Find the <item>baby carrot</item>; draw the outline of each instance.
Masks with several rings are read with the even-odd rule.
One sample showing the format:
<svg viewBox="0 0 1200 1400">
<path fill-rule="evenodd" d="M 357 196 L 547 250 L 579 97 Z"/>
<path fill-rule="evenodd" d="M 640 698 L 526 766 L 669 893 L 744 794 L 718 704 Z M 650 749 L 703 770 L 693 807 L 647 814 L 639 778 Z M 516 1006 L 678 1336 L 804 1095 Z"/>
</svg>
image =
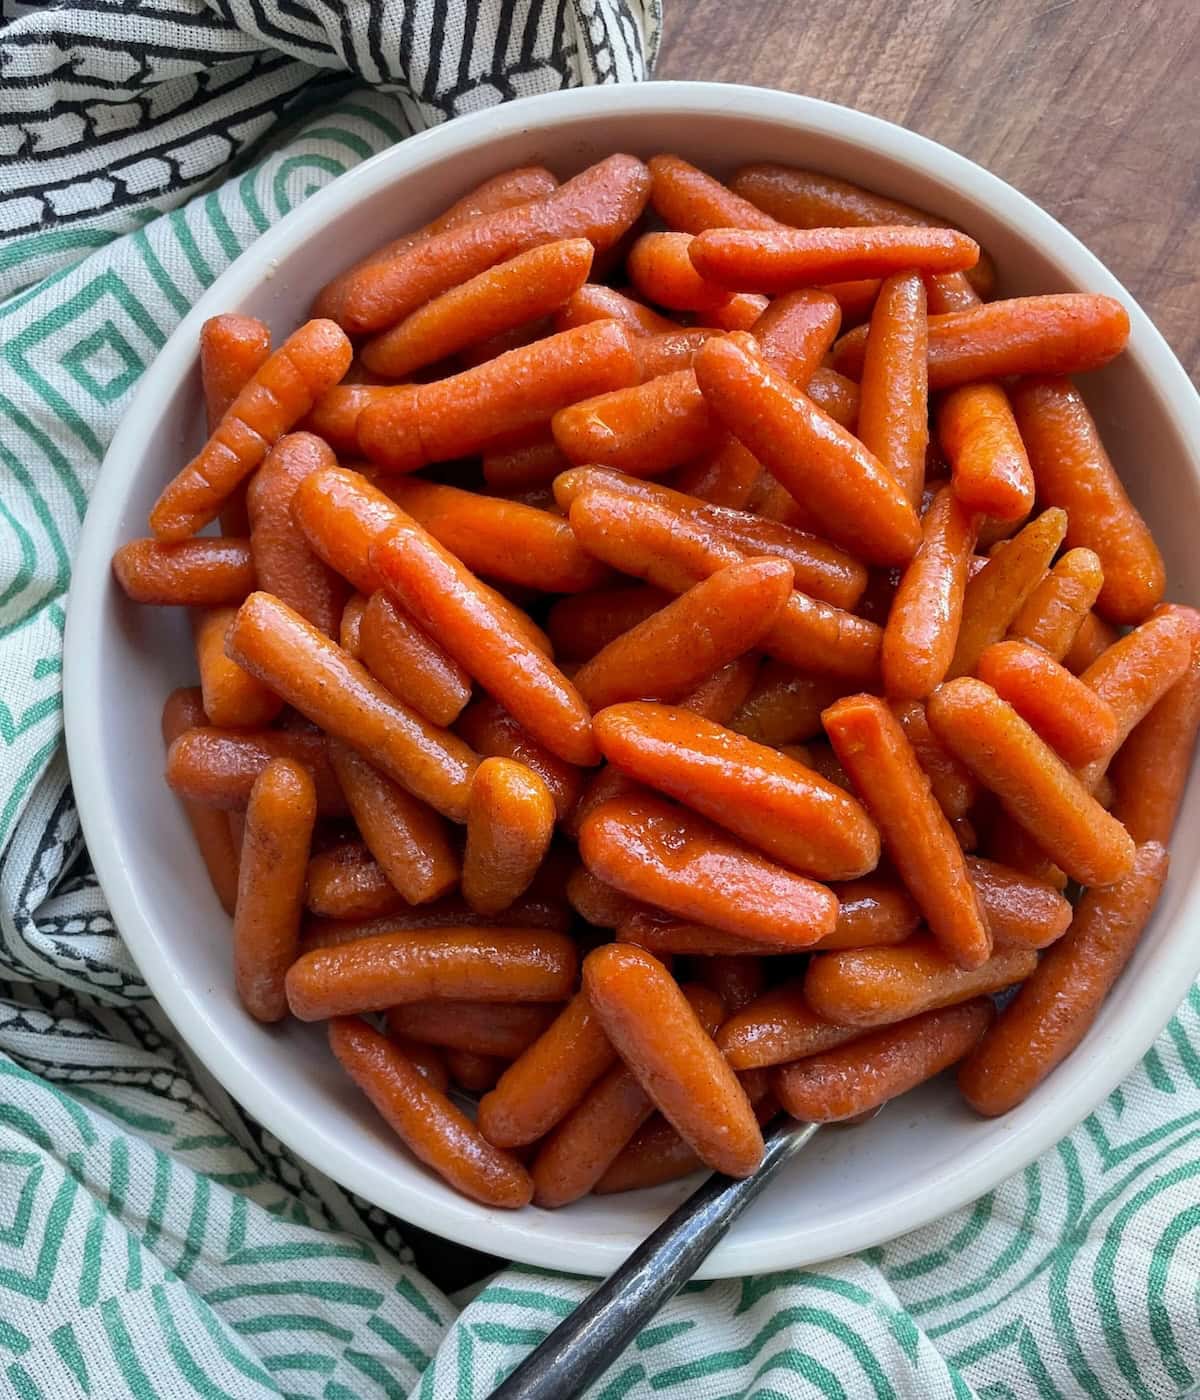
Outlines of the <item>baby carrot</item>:
<svg viewBox="0 0 1200 1400">
<path fill-rule="evenodd" d="M 423 305 L 392 328 L 368 341 L 362 349 L 362 362 L 370 372 L 396 380 L 471 345 L 551 313 L 584 283 L 591 267 L 593 247 L 586 239 L 576 238 L 540 245 L 482 272 Z"/>
<path fill-rule="evenodd" d="M 463 862 L 462 892 L 468 903 L 480 913 L 498 914 L 527 889 L 548 849 L 556 816 L 552 796 L 544 781 L 531 769 L 508 758 L 490 757 L 481 762 L 472 781 L 467 818 L 467 836 Z"/>
<path fill-rule="evenodd" d="M 1065 891 L 1069 883 L 1067 875 L 1046 853 L 1032 836 L 1005 810 L 1000 809 L 991 821 L 988 842 L 989 852 L 997 861 L 1021 874 L 1049 885 L 1057 891 Z"/>
<path fill-rule="evenodd" d="M 929 781 L 934 798 L 952 823 L 966 816 L 978 796 L 978 786 L 967 769 L 944 748 L 930 728 L 924 703 L 918 701 L 891 701 L 891 708 Z"/>
<path fill-rule="evenodd" d="M 823 950 L 884 945 L 902 941 L 915 931 L 920 921 L 919 912 L 900 884 L 892 878 L 874 875 L 830 885 L 840 904 L 836 928 L 815 946 Z"/>
<path fill-rule="evenodd" d="M 692 813 L 648 795 L 634 794 L 606 802 L 583 822 L 579 835 L 580 854 L 590 871 L 620 891 L 676 915 L 748 938 L 806 947 L 834 929 L 838 903 L 828 889 L 763 858 Z"/>
<path fill-rule="evenodd" d="M 992 381 L 961 386 L 947 394 L 938 407 L 937 422 L 940 445 L 950 464 L 954 491 L 965 508 L 1004 521 L 1021 520 L 1030 513 L 1034 503 L 1034 479 L 1022 437 L 1003 387 Z"/>
<path fill-rule="evenodd" d="M 391 912 L 366 918 L 336 919 L 320 917 L 308 918 L 302 929 L 300 952 L 308 952 L 315 948 L 336 946 L 381 934 L 404 930 L 446 927 L 516 927 L 541 928 L 562 933 L 569 931 L 573 921 L 570 906 L 532 893 L 517 901 L 499 918 L 479 915 L 469 907 L 460 895 L 452 895 L 423 906 L 408 906 L 402 902 Z"/>
<path fill-rule="evenodd" d="M 582 551 L 566 521 L 550 512 L 430 481 L 408 478 L 386 482 L 385 492 L 442 545 L 458 557 L 467 568 L 497 580 L 526 586 L 550 593 L 582 592 L 598 587 L 609 579 L 608 571 Z"/>
<path fill-rule="evenodd" d="M 635 703 L 616 705 L 600 712 L 594 721 L 597 740 L 604 756 L 622 772 L 702 813 L 781 864 L 821 879 L 852 879 L 873 870 L 879 859 L 879 835 L 858 802 L 805 767 L 766 747 L 680 708 Z"/>
<path fill-rule="evenodd" d="M 491 178 L 461 198 L 424 226 L 378 248 L 322 288 L 313 305 L 313 314 L 338 319 L 345 288 L 353 284 L 361 270 L 384 263 L 429 238 L 460 228 L 484 215 L 522 206 L 553 194 L 558 187 L 557 178 L 543 166 L 517 167 Z"/>
<path fill-rule="evenodd" d="M 226 913 L 233 914 L 236 901 L 239 849 L 233 842 L 228 813 L 184 798 L 181 804 L 217 897 Z M 193 729 L 207 724 L 200 691 L 196 688 L 183 688 L 172 691 L 164 704 L 161 727 L 164 742 L 169 748 L 179 736 Z"/>
<path fill-rule="evenodd" d="M 208 319 L 202 326 L 199 338 L 201 378 L 205 400 L 208 432 L 213 432 L 241 390 L 261 367 L 271 353 L 270 330 L 259 319 L 232 313 L 225 313 Z"/>
<path fill-rule="evenodd" d="M 427 903 L 453 890 L 459 878 L 459 863 L 444 821 L 424 803 L 416 799 L 344 743 L 334 742 L 331 746 L 331 761 L 365 844 L 388 878 L 409 905 Z"/>
<path fill-rule="evenodd" d="M 345 841 L 313 855 L 307 868 L 306 907 L 320 918 L 359 922 L 400 913 L 407 902 L 363 842 Z"/>
<path fill-rule="evenodd" d="M 983 998 L 928 1012 L 903 1022 L 871 1031 L 842 1046 L 821 1052 L 774 1071 L 773 1088 L 785 1111 L 804 1122 L 831 1122 L 851 1118 L 874 1108 L 928 1080 L 965 1056 L 980 1040 L 995 1015 L 990 1000 Z"/>
<path fill-rule="evenodd" d="M 253 728 L 269 724 L 278 715 L 283 703 L 280 697 L 225 655 L 225 638 L 236 612 L 236 607 L 205 609 L 194 617 L 194 632 L 204 711 L 211 723 L 218 727 Z"/>
<path fill-rule="evenodd" d="M 283 980 L 296 955 L 304 897 L 304 884 L 312 831 L 316 817 L 316 793 L 307 770 L 291 759 L 272 759 L 254 783 L 248 805 L 240 861 L 237 902 L 233 922 L 235 976 L 239 997 L 246 1010 L 257 1020 L 268 1022 L 282 1019 L 288 1012 Z"/>
<path fill-rule="evenodd" d="M 334 452 L 344 458 L 363 456 L 358 430 L 361 413 L 370 404 L 406 395 L 411 391 L 409 384 L 387 385 L 342 382 L 329 389 L 314 405 L 311 411 L 297 426 L 324 440 Z"/>
<path fill-rule="evenodd" d="M 706 959 L 698 969 L 700 977 L 721 999 L 727 1011 L 731 1014 L 754 1001 L 765 991 L 766 975 L 762 960 L 754 956 L 725 955 Z"/>
<path fill-rule="evenodd" d="M 715 672 L 679 702 L 681 708 L 720 725 L 728 725 L 734 714 L 739 710 L 749 694 L 759 668 L 759 657 L 748 652 Z"/>
<path fill-rule="evenodd" d="M 675 310 L 705 313 L 715 312 L 730 300 L 730 293 L 724 287 L 709 283 L 698 273 L 688 253 L 694 239 L 690 234 L 676 232 L 650 232 L 640 236 L 629 253 L 627 267 L 631 282 L 638 293 L 652 303 Z"/>
<path fill-rule="evenodd" d="M 792 570 L 785 560 L 755 559 L 720 569 L 602 649 L 577 672 L 574 681 L 582 697 L 594 709 L 633 697 L 677 701 L 708 677 L 755 646 L 767 634 L 791 594 Z"/>
<path fill-rule="evenodd" d="M 1064 553 L 1045 577 L 1034 588 L 1010 625 L 1008 635 L 1041 647 L 1054 660 L 1063 661 L 1098 595 L 1103 582 L 1103 569 L 1099 558 L 1091 549 L 1075 548 Z"/>
<path fill-rule="evenodd" d="M 1028 978 L 1038 963 L 1038 954 L 1033 948 L 1011 947 L 997 949 L 986 962 L 971 970 L 963 970 L 947 957 L 929 935 L 921 935 L 895 946 L 857 949 L 820 954 L 812 959 L 805 975 L 804 992 L 807 1003 L 818 1014 L 835 1023 L 863 1027 L 891 1024 L 930 1010 L 993 994 Z"/>
<path fill-rule="evenodd" d="M 615 929 L 625 918 L 642 910 L 642 905 L 600 880 L 581 865 L 571 873 L 567 883 L 567 896 L 575 912 L 587 923 L 599 928 Z"/>
<path fill-rule="evenodd" d="M 444 1055 L 434 1046 L 420 1043 L 399 1035 L 389 1034 L 387 1038 L 431 1087 L 444 1094 L 449 1089 L 450 1079 Z"/>
<path fill-rule="evenodd" d="M 1063 664 L 1076 675 L 1081 674 L 1110 647 L 1115 643 L 1119 635 L 1116 629 L 1092 610 L 1085 615 L 1063 659 Z"/>
<path fill-rule="evenodd" d="M 250 538 L 258 587 L 279 597 L 318 628 L 332 636 L 337 633 L 347 591 L 343 582 L 311 549 L 294 525 L 291 507 L 300 484 L 313 471 L 338 465 L 334 454 L 322 440 L 308 433 L 291 433 L 278 440 L 252 478 L 247 489 L 247 506 L 251 529 Z"/>
<path fill-rule="evenodd" d="M 1129 334 L 1128 316 L 1121 304 L 1109 297 L 1092 294 L 1052 294 L 991 302 L 966 310 L 928 318 L 928 382 L 930 391 L 1016 374 L 1039 375 L 1071 374 L 1101 367 L 1123 350 Z M 834 351 L 833 368 L 854 378 L 861 374 L 866 336 L 861 326 L 842 337 Z"/>
<path fill-rule="evenodd" d="M 456 731 L 482 756 L 512 759 L 530 769 L 544 782 L 552 797 L 558 820 L 565 821 L 575 809 L 583 788 L 584 776 L 580 769 L 546 750 L 505 710 L 493 699 L 485 695 L 467 707 L 459 718 Z"/>
<path fill-rule="evenodd" d="M 644 164 L 630 155 L 616 154 L 583 171 L 544 199 L 483 215 L 459 227 L 439 232 L 385 260 L 359 269 L 347 277 L 334 315 L 352 333 L 377 332 L 393 324 L 425 303 L 492 266 L 543 243 L 585 237 L 598 252 L 612 246 L 640 215 L 648 198 L 650 179 Z"/>
<path fill-rule="evenodd" d="M 450 725 L 460 714 L 471 697 L 471 681 L 465 671 L 403 612 L 383 590 L 372 594 L 363 607 L 359 624 L 357 657 L 390 692 L 435 724 Z"/>
<path fill-rule="evenodd" d="M 699 348 L 709 339 L 722 334 L 719 329 L 711 327 L 680 328 L 668 334 L 632 337 L 631 344 L 638 362 L 641 378 L 646 380 L 689 368 Z"/>
<path fill-rule="evenodd" d="M 753 740 L 773 747 L 806 740 L 821 733 L 821 712 L 842 694 L 845 686 L 835 677 L 804 672 L 778 661 L 768 660 L 763 666 L 748 697 L 729 722 L 729 727 Z"/>
<path fill-rule="evenodd" d="M 146 604 L 215 607 L 239 604 L 255 586 L 255 575 L 250 543 L 245 539 L 204 537 L 167 545 L 151 539 L 139 539 L 127 542 L 114 553 L 112 564 L 113 573 L 126 595 L 136 602 Z"/>
<path fill-rule="evenodd" d="M 781 939 L 768 941 L 757 936 L 741 936 L 708 925 L 677 918 L 642 905 L 622 918 L 615 929 L 618 941 L 640 947 L 662 959 L 668 960 L 675 955 L 706 958 L 716 956 L 746 956 L 756 958 L 794 953 L 797 947 Z"/>
<path fill-rule="evenodd" d="M 1003 542 L 987 563 L 967 584 L 964 595 L 961 624 L 952 661 L 946 674 L 952 678 L 972 672 L 984 650 L 1004 637 L 1014 619 L 1045 574 L 1064 538 L 1069 523 L 1062 509 L 1052 508 L 1041 513 L 1010 540 Z"/>
<path fill-rule="evenodd" d="M 962 504 L 955 491 L 947 486 L 938 491 L 922 520 L 922 543 L 901 577 L 882 637 L 881 664 L 886 693 L 899 699 L 919 699 L 934 689 L 945 677 L 955 653 L 963 611 L 969 561 L 975 545 L 977 520 Z"/>
<path fill-rule="evenodd" d="M 1053 885 L 992 860 L 968 855 L 966 866 L 988 920 L 996 947 L 1019 947 L 1040 949 L 1052 943 L 1066 931 L 1072 916 L 1072 906 Z"/>
<path fill-rule="evenodd" d="M 306 323 L 273 352 L 238 395 L 199 454 L 163 489 L 150 514 L 151 529 L 157 539 L 170 542 L 188 538 L 217 516 L 224 502 L 246 476 L 260 464 L 273 444 L 313 407 L 314 403 L 345 374 L 353 354 L 346 335 L 331 321 L 314 320 Z"/>
<path fill-rule="evenodd" d="M 731 1176 L 747 1176 L 759 1165 L 763 1150 L 761 1134 L 746 1094 L 667 969 L 643 950 L 616 943 L 594 950 L 584 962 L 584 987 L 607 1036 L 657 1107 L 706 1164 Z"/>
<path fill-rule="evenodd" d="M 244 811 L 254 780 L 273 757 L 292 757 L 308 768 L 315 781 L 320 815 L 340 817 L 348 810 L 329 762 L 325 736 L 314 732 L 298 732 L 279 729 L 230 731 L 204 726 L 201 716 L 201 726 L 184 730 L 170 743 L 165 771 L 168 784 L 183 800 L 229 811 Z"/>
<path fill-rule="evenodd" d="M 591 714 L 576 688 L 509 620 L 510 607 L 495 607 L 493 591 L 485 589 L 470 571 L 412 520 L 403 520 L 375 547 L 371 555 L 389 590 L 446 649 L 537 741 L 566 762 L 589 766 L 599 759 L 591 733 Z"/>
<path fill-rule="evenodd" d="M 364 454 L 390 472 L 408 472 L 428 463 L 474 454 L 500 436 L 547 423 L 559 408 L 637 383 L 641 372 L 627 332 L 615 322 L 593 322 L 507 352 L 486 363 L 441 380 L 406 386 L 403 393 L 373 399 L 363 407 L 355 427 Z"/>
<path fill-rule="evenodd" d="M 962 968 L 976 968 L 990 956 L 991 942 L 987 920 L 966 872 L 963 854 L 945 816 L 931 794 L 928 781 L 899 724 L 885 702 L 871 695 L 845 696 L 824 712 L 823 722 L 834 750 L 853 780 L 856 791 L 878 826 L 886 852 L 942 947 Z"/>
<path fill-rule="evenodd" d="M 690 244 L 689 257 L 700 276 L 720 288 L 776 293 L 816 284 L 880 277 L 906 271 L 950 272 L 968 269 L 978 261 L 979 245 L 957 230 L 893 225 L 844 229 L 828 228 L 805 230 L 783 227 L 773 230 L 712 229 L 698 235 Z"/>
<path fill-rule="evenodd" d="M 979 658 L 975 673 L 1013 707 L 1068 765 L 1076 768 L 1113 753 L 1118 733 L 1117 718 L 1109 704 L 1081 678 L 1077 678 L 1039 648 L 1019 641 L 1004 641 L 988 647 Z"/>
<path fill-rule="evenodd" d="M 776 298 L 760 316 L 753 329 L 753 335 L 764 357 L 799 387 L 804 387 L 822 363 L 833 343 L 841 323 L 841 311 L 834 297 L 821 290 L 803 289 Z"/>
<path fill-rule="evenodd" d="M 333 737 L 343 740 L 411 793 L 453 820 L 465 820 L 468 787 L 478 757 L 457 737 L 436 726 L 392 696 L 369 672 L 336 644 L 283 603 L 267 594 L 255 593 L 241 606 L 227 637 L 227 653 Z"/>
<path fill-rule="evenodd" d="M 717 1044 L 733 1070 L 742 1071 L 795 1061 L 833 1048 L 863 1034 L 858 1027 L 834 1024 L 814 1011 L 805 998 L 803 979 L 796 979 L 778 985 L 724 1021 L 716 1036 Z"/>
<path fill-rule="evenodd" d="M 694 373 L 711 410 L 820 521 L 827 536 L 868 562 L 887 564 L 906 563 L 921 538 L 918 518 L 898 484 L 872 454 L 771 367 L 727 339 L 708 341 L 696 358 Z"/>
<path fill-rule="evenodd" d="M 1158 842 L 1139 845 L 1131 870 L 1115 884 L 1084 891 L 1068 933 L 1046 953 L 1038 967 L 959 1070 L 959 1087 L 968 1103 L 979 1112 L 992 1117 L 1016 1107 L 1082 1041 L 1099 1012 L 1102 1003 L 1134 951 L 1158 899 L 1168 871 L 1168 852 Z"/>
<path fill-rule="evenodd" d="M 643 585 L 636 584 L 599 590 L 560 599 L 550 609 L 546 622 L 546 628 L 558 657 L 569 662 L 588 661 L 610 643 L 660 610 L 672 600 L 672 594 Z"/>
<path fill-rule="evenodd" d="M 310 951 L 294 962 L 287 976 L 288 1001 L 294 1014 L 304 1021 L 384 1009 L 404 1002 L 440 999 L 498 1002 L 561 1002 L 571 994 L 577 970 L 576 946 L 568 936 L 548 931 L 523 928 L 471 928 L 411 930 L 377 935 L 354 942 Z"/>
<path fill-rule="evenodd" d="M 533 1182 L 519 1161 L 487 1142 L 463 1112 L 424 1076 L 397 1046 L 357 1017 L 341 1017 L 330 1023 L 330 1046 L 339 1062 L 413 1154 L 463 1194 L 492 1208 L 518 1209 L 530 1203 Z"/>
<path fill-rule="evenodd" d="M 570 465 L 548 429 L 531 430 L 530 440 L 521 445 L 498 450 L 485 451 L 482 456 L 482 469 L 485 482 L 494 491 L 503 493 L 529 490 L 552 482 L 556 476 Z"/>
<path fill-rule="evenodd" d="M 600 1076 L 610 1070 L 618 1058 L 586 994 L 580 991 L 549 1026 L 508 1067 L 493 1090 L 480 1101 L 477 1120 L 481 1133 L 498 1147 L 520 1147 L 536 1141 L 556 1126 L 580 1101 Z"/>
<path fill-rule="evenodd" d="M 591 321 L 605 319 L 614 319 L 635 337 L 674 333 L 678 328 L 675 322 L 628 296 L 601 284 L 585 283 L 568 300 L 554 318 L 554 331 L 560 332 Z"/>
<path fill-rule="evenodd" d="M 895 273 L 884 281 L 872 311 L 860 389 L 856 436 L 899 483 L 909 503 L 918 503 L 925 476 L 925 464 L 928 441 L 927 360 L 927 326 L 924 283 L 916 272 Z"/>
<path fill-rule="evenodd" d="M 389 1034 L 402 1036 L 419 1042 L 512 1061 L 538 1039 L 557 1016 L 559 1008 L 542 1004 L 501 1004 L 483 1001 L 430 1000 L 404 1003 L 389 1010 L 386 1017 Z"/>
<path fill-rule="evenodd" d="M 693 165 L 673 154 L 661 154 L 647 162 L 652 179 L 650 205 L 669 228 L 693 234 L 712 228 L 772 229 L 780 226 L 776 220 Z"/>
<path fill-rule="evenodd" d="M 1103 810 L 1076 777 L 1009 704 L 984 682 L 963 676 L 940 687 L 929 700 L 928 716 L 935 733 L 984 785 L 999 796 L 1005 808 L 1064 871 L 1083 885 L 1107 885 L 1125 876 L 1133 860 L 1134 845 L 1119 823 Z"/>
<path fill-rule="evenodd" d="M 745 507 L 762 474 L 761 463 L 735 438 L 727 434 L 718 448 L 679 467 L 672 475 L 671 484 L 676 489 L 713 505 L 736 508 Z"/>
<path fill-rule="evenodd" d="M 1139 623 L 1162 598 L 1166 575 L 1162 557 L 1144 520 L 1131 502 L 1103 446 L 1096 425 L 1078 391 L 1065 379 L 1034 379 L 1018 383 L 1013 392 L 1013 407 L 1030 459 L 1039 497 L 1048 504 L 1061 506 L 1068 514 L 1067 544 L 1090 548 L 1099 556 L 1105 577 L 1096 606 L 1103 616 L 1117 624 Z"/>
<path fill-rule="evenodd" d="M 451 1049 L 444 1052 L 446 1064 L 451 1080 L 458 1089 L 471 1094 L 482 1094 L 494 1087 L 504 1068 L 504 1060 L 499 1057 L 480 1055 L 465 1050 Z"/>
<path fill-rule="evenodd" d="M 564 1205 L 588 1193 L 634 1134 L 654 1113 L 654 1103 L 629 1067 L 618 1063 L 583 1095 L 541 1145 L 531 1168 L 535 1184 L 534 1202 L 548 1208 Z M 725 1013 L 718 997 L 706 987 L 691 984 L 681 990 L 706 1033 L 714 1034 Z"/>
</svg>

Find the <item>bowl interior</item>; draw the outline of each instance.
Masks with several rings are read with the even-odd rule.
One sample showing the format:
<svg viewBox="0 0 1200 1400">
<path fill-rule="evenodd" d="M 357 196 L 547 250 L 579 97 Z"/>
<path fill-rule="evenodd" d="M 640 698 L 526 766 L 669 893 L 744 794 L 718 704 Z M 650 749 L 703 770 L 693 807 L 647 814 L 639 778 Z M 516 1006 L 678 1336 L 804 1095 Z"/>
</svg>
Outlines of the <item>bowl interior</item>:
<svg viewBox="0 0 1200 1400">
<path fill-rule="evenodd" d="M 939 146 L 863 115 L 785 94 L 701 84 L 657 84 L 638 89 L 596 89 L 535 99 L 461 120 L 397 147 L 350 173 L 263 237 L 206 295 L 152 367 L 107 460 L 93 502 L 77 567 L 67 639 L 67 714 L 72 767 L 89 845 L 121 929 L 156 993 L 197 1055 L 241 1101 L 294 1150 L 359 1194 L 425 1228 L 517 1260 L 581 1272 L 607 1272 L 694 1184 L 694 1180 L 627 1196 L 585 1200 L 561 1212 L 494 1213 L 462 1199 L 407 1156 L 333 1063 L 318 1027 L 259 1028 L 240 1011 L 232 984 L 229 925 L 210 888 L 179 808 L 163 782 L 158 727 L 162 701 L 171 687 L 195 681 L 190 633 L 182 614 L 128 605 L 111 582 L 107 562 L 115 545 L 145 532 L 147 511 L 164 481 L 199 443 L 202 411 L 195 347 L 199 323 L 221 309 L 262 316 L 280 336 L 302 319 L 315 288 L 386 238 L 423 222 L 482 179 L 516 163 L 544 162 L 564 177 L 611 151 L 676 151 L 720 176 L 745 161 L 771 159 L 825 169 L 958 222 L 992 251 L 1007 295 L 1065 289 L 1119 294 L 1134 313 L 1130 353 L 1081 384 L 1125 481 L 1163 546 L 1176 600 L 1200 604 L 1200 554 L 1193 545 L 1200 492 L 1196 399 L 1167 346 L 1101 265 L 1052 220 L 1006 185 Z M 864 1128 L 823 1133 L 741 1220 L 702 1270 L 707 1277 L 801 1265 L 882 1241 L 980 1195 L 1066 1132 L 1127 1072 L 1183 996 L 1200 962 L 1195 932 L 1200 798 L 1192 788 L 1175 836 L 1175 872 L 1148 934 L 1081 1051 L 1015 1113 L 997 1123 L 977 1120 L 960 1104 L 950 1084 L 937 1082 L 895 1104 Z"/>
</svg>

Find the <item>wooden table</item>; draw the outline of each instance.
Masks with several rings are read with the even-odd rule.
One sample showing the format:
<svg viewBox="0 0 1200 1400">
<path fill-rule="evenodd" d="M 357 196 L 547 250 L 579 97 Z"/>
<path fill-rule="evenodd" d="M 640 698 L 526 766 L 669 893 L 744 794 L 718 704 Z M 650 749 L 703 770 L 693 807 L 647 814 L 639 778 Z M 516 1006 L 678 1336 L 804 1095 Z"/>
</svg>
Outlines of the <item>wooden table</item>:
<svg viewBox="0 0 1200 1400">
<path fill-rule="evenodd" d="M 1200 369 L 1200 119 L 1196 61 L 1200 46 L 1200 4 L 1195 0 L 835 0 L 827 4 L 794 0 L 665 0 L 665 37 L 656 76 L 754 83 L 830 100 L 892 120 L 969 156 L 1033 198 L 1081 238 L 1143 304 L 1194 377 Z"/>
</svg>

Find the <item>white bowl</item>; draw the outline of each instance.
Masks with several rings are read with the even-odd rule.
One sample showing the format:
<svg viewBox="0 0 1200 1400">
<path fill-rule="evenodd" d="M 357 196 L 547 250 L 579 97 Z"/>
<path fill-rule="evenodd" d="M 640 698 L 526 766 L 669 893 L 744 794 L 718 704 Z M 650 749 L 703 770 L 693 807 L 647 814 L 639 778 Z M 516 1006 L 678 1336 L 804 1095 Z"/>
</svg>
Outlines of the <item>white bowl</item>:
<svg viewBox="0 0 1200 1400">
<path fill-rule="evenodd" d="M 994 254 L 1004 295 L 1081 289 L 1121 298 L 1133 321 L 1129 349 L 1116 363 L 1080 381 L 1126 483 L 1164 548 L 1174 600 L 1200 604 L 1200 553 L 1193 542 L 1200 505 L 1200 401 L 1167 344 L 1109 271 L 1056 221 L 1004 182 L 945 148 L 884 121 L 820 101 L 754 88 L 696 82 L 562 91 L 464 117 L 393 147 L 344 175 L 265 233 L 201 298 L 153 363 L 108 452 L 88 513 L 76 565 L 66 635 L 66 725 L 73 780 L 88 846 L 119 927 L 155 995 L 195 1054 L 242 1104 L 294 1151 L 356 1193 L 422 1228 L 504 1257 L 579 1273 L 606 1274 L 695 1184 L 689 1181 L 630 1195 L 587 1199 L 561 1211 L 494 1212 L 462 1198 L 410 1158 L 332 1061 L 320 1027 L 260 1028 L 239 1010 L 231 972 L 229 922 L 213 895 L 178 805 L 163 781 L 158 717 L 167 691 L 195 679 L 188 622 L 180 611 L 135 607 L 113 585 L 108 562 L 119 543 L 146 533 L 146 513 L 162 485 L 200 442 L 202 417 L 196 341 L 203 320 L 223 310 L 257 314 L 280 336 L 302 320 L 316 287 L 385 239 L 419 225 L 479 181 L 517 163 L 546 162 L 564 176 L 613 151 L 677 152 L 720 175 L 751 159 L 791 162 L 836 174 L 945 216 L 976 236 Z M 1154 1040 L 1200 969 L 1200 796 L 1192 786 L 1174 838 L 1175 872 L 1138 951 L 1080 1050 L 1016 1111 L 994 1122 L 974 1118 L 944 1081 L 899 1100 L 863 1129 L 823 1133 L 738 1223 L 700 1271 L 707 1278 L 795 1267 L 877 1244 L 972 1201 L 1053 1145 L 1117 1085 Z"/>
</svg>

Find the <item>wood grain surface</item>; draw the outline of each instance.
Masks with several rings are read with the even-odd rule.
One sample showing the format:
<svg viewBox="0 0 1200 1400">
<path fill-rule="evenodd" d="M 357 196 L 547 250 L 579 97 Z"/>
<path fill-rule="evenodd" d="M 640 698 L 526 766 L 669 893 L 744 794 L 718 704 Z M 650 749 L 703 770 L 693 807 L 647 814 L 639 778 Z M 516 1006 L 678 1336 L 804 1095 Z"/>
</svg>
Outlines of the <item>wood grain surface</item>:
<svg viewBox="0 0 1200 1400">
<path fill-rule="evenodd" d="M 842 103 L 904 125 L 974 159 L 1037 201 L 1085 242 L 1143 304 L 1195 379 L 1200 363 L 1200 0 L 824 0 L 666 0 L 664 41 L 656 76 L 752 83 Z"/>
</svg>

